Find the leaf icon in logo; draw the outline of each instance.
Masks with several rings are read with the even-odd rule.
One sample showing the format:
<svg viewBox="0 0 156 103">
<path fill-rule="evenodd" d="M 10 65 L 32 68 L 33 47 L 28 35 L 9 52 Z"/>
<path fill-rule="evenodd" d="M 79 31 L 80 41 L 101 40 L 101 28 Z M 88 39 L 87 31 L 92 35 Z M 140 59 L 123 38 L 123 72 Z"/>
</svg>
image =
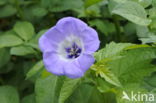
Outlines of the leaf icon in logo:
<svg viewBox="0 0 156 103">
<path fill-rule="evenodd" d="M 124 91 L 123 90 L 123 95 L 122 99 L 126 99 L 130 101 L 130 99 L 126 92 Z"/>
</svg>

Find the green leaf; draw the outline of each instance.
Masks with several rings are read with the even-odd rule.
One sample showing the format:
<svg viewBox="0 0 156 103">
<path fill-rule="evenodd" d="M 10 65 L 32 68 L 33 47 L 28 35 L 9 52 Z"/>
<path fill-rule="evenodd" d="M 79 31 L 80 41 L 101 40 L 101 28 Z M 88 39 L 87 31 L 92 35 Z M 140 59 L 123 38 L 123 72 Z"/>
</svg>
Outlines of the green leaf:
<svg viewBox="0 0 156 103">
<path fill-rule="evenodd" d="M 156 1 L 154 0 L 152 0 L 152 4 L 155 8 L 156 6 Z"/>
<path fill-rule="evenodd" d="M 130 22 L 128 23 L 124 26 L 124 33 L 128 36 L 132 38 L 133 38 L 135 37 L 131 35 L 134 35 L 136 32 L 136 25 L 133 23 Z"/>
<path fill-rule="evenodd" d="M 85 0 L 85 5 L 84 3 L 85 7 L 86 8 L 99 2 L 103 0 Z"/>
<path fill-rule="evenodd" d="M 36 52 L 33 48 L 26 46 L 19 46 L 15 47 L 12 47 L 10 53 L 12 55 L 22 56 L 31 54 L 35 54 Z"/>
<path fill-rule="evenodd" d="M 35 103 L 35 95 L 33 94 L 26 96 L 22 99 L 21 103 Z"/>
<path fill-rule="evenodd" d="M 83 8 L 76 9 L 76 10 L 79 14 L 78 17 L 100 17 L 101 16 L 100 13 L 100 8 L 99 7 L 101 6 L 97 5 L 93 5 L 85 9 Z"/>
<path fill-rule="evenodd" d="M 141 40 L 143 44 L 150 43 L 156 43 L 156 35 L 152 33 L 150 33 L 148 37 L 138 39 Z"/>
<path fill-rule="evenodd" d="M 95 56 L 98 62 L 92 67 L 97 72 L 95 73 L 100 74 L 101 77 L 105 78 L 106 81 L 112 84 L 117 83 L 115 78 L 119 78 L 118 79 L 123 86 L 127 84 L 125 83 L 140 83 L 144 76 L 148 76 L 151 73 L 155 71 L 155 67 L 149 62 L 153 61 L 151 60 L 156 58 L 156 48 L 144 45 L 142 46 L 135 45 L 137 46 L 131 44 L 131 45 L 123 43 L 117 43 L 119 44 L 111 43 L 109 44 L 111 45 L 107 45 L 106 48 L 103 49 L 96 53 L 96 56 Z"/>
<path fill-rule="evenodd" d="M 16 89 L 10 86 L 0 86 L 0 99 L 1 103 L 19 103 L 19 98 L 18 93 Z"/>
<path fill-rule="evenodd" d="M 8 49 L 3 48 L 1 49 L 0 50 L 0 69 L 2 67 L 9 62 L 10 58 L 10 54 Z M 6 69 L 6 68 L 5 67 L 5 69 Z"/>
<path fill-rule="evenodd" d="M 137 26 L 136 28 L 137 32 L 137 36 L 140 38 L 145 38 L 149 36 L 149 31 L 148 27 L 144 26 Z"/>
<path fill-rule="evenodd" d="M 155 13 L 156 9 L 156 6 L 150 9 L 149 10 L 149 18 L 153 20 L 152 21 L 150 25 L 149 24 L 151 30 L 152 29 L 156 29 L 156 11 Z"/>
<path fill-rule="evenodd" d="M 89 24 L 92 26 L 96 26 L 98 30 L 99 30 L 107 36 L 111 33 L 115 32 L 115 25 L 112 23 L 105 21 L 103 21 L 96 19 L 95 20 L 89 21 Z M 109 28 L 109 29 L 108 30 L 108 28 Z"/>
<path fill-rule="evenodd" d="M 26 75 L 26 79 L 30 78 L 36 74 L 41 70 L 42 70 L 42 69 L 44 66 L 42 60 L 38 62 L 29 70 L 29 71 Z"/>
<path fill-rule="evenodd" d="M 108 66 L 113 73 L 117 76 L 122 84 L 122 85 L 126 85 L 128 83 L 140 83 L 144 77 L 150 75 L 150 73 L 154 72 L 155 71 L 155 67 L 151 64 L 152 59 L 155 59 L 156 57 L 156 48 L 150 47 L 142 47 L 144 48 L 139 48 L 131 49 L 127 51 L 123 51 L 122 55 L 121 53 L 122 58 L 117 59 L 110 62 L 109 61 L 109 66 Z"/>
<path fill-rule="evenodd" d="M 95 57 L 97 61 L 103 60 L 104 58 L 108 58 L 113 57 L 117 55 L 123 51 L 121 50 L 125 50 L 123 49 L 132 45 L 133 45 L 135 44 L 127 43 L 120 43 L 116 44 L 115 42 L 111 42 L 110 44 L 107 44 L 105 48 L 100 50 L 94 54 Z"/>
<path fill-rule="evenodd" d="M 112 13 L 119 15 L 129 20 L 130 21 L 139 25 L 141 25 L 145 26 L 150 24 L 151 20 L 147 19 L 147 14 L 144 8 L 140 5 L 135 2 L 130 1 L 126 1 L 122 3 L 120 3 L 114 7 L 114 10 L 113 8 Z"/>
<path fill-rule="evenodd" d="M 59 94 L 59 92 L 61 88 L 62 82 L 63 84 L 62 78 L 60 78 L 54 75 L 51 75 L 45 78 L 38 78 L 35 84 L 35 89 L 36 99 L 36 103 L 57 103 Z"/>
<path fill-rule="evenodd" d="M 152 73 L 152 75 L 148 77 L 145 78 L 145 83 L 149 85 L 151 87 L 153 88 L 151 89 L 155 89 L 156 85 L 156 73 Z M 152 88 L 147 88 L 150 89 Z"/>
<path fill-rule="evenodd" d="M 6 33 L 2 34 L 4 35 L 0 35 L 0 48 L 6 47 L 10 47 L 19 45 L 23 43 L 23 41 L 17 36 L 12 32 L 8 32 Z"/>
<path fill-rule="evenodd" d="M 152 0 L 132 0 L 135 1 L 140 4 L 145 8 L 151 5 L 152 4 Z"/>
<path fill-rule="evenodd" d="M 125 91 L 128 93 L 132 92 L 130 91 L 139 92 L 143 92 L 147 93 L 147 90 L 142 86 L 141 88 L 140 86 L 142 83 L 145 77 L 150 75 L 151 73 L 156 71 L 156 69 L 155 65 L 152 64 L 151 61 L 156 58 L 156 48 L 154 47 L 149 46 L 145 45 L 134 45 L 126 46 L 125 43 L 121 43 L 116 44 L 114 43 L 110 43 L 110 45 L 107 45 L 106 48 L 103 49 L 96 53 L 97 58 L 99 61 L 91 67 L 96 71 L 97 75 L 98 74 L 107 81 L 107 82 L 116 86 L 118 86 L 113 83 L 118 83 L 114 81 L 117 79 L 120 81 L 120 82 L 122 86 L 121 88 L 115 88 L 116 93 L 117 97 L 118 103 L 132 103 L 121 98 L 123 97 L 122 92 Z M 99 88 L 100 92 L 104 92 L 113 88 L 113 87 L 109 85 L 107 86 L 109 87 L 105 86 L 98 85 L 98 90 Z M 141 102 L 133 102 L 136 103 L 143 103 Z M 115 52 L 111 53 L 113 52 L 111 51 L 117 51 Z M 109 74 L 113 74 L 113 76 L 111 75 Z M 119 49 L 119 50 L 116 49 L 120 48 Z M 99 52 L 99 57 L 98 55 Z M 112 79 L 115 78 L 116 78 L 116 79 Z"/>
<path fill-rule="evenodd" d="M 57 103 L 64 103 L 67 98 L 71 95 L 78 85 L 78 84 L 80 81 L 80 79 L 72 79 L 66 78 L 66 79 L 63 84 L 60 92 L 59 101 L 58 99 L 59 102 Z"/>
<path fill-rule="evenodd" d="M 30 40 L 33 36 L 35 33 L 33 25 L 30 23 L 25 21 L 23 22 L 17 22 L 14 26 L 13 30 L 23 39 L 26 41 Z"/>
<path fill-rule="evenodd" d="M 83 84 L 79 86 L 70 97 L 65 103 L 116 103 L 115 97 L 113 93 L 107 93 L 103 94 L 98 91 L 94 86 L 86 84 Z"/>
<path fill-rule="evenodd" d="M 37 7 L 32 10 L 33 15 L 37 17 L 41 17 L 45 16 L 48 12 L 45 8 Z"/>
<path fill-rule="evenodd" d="M 0 0 L 0 6 L 6 4 L 7 2 L 7 0 Z"/>
<path fill-rule="evenodd" d="M 111 72 L 106 64 L 105 65 L 106 59 L 105 61 L 99 62 L 98 63 L 93 65 L 91 68 L 96 71 L 96 75 L 99 75 L 103 78 L 108 82 L 113 85 L 117 86 L 118 87 L 122 87 L 122 86 L 120 82 L 116 76 Z"/>
<path fill-rule="evenodd" d="M 25 44 L 28 46 L 30 46 L 34 48 L 39 50 L 38 43 L 39 38 L 48 30 L 46 29 L 44 30 L 42 30 L 38 32 L 36 36 L 27 43 Z"/>
<path fill-rule="evenodd" d="M 2 18 L 14 15 L 16 13 L 16 9 L 11 5 L 7 5 L 3 7 L 0 7 L 0 18 Z"/>
<path fill-rule="evenodd" d="M 143 44 L 150 43 L 156 43 L 156 35 L 153 33 L 149 31 L 148 27 L 144 26 L 137 26 L 137 35 L 139 38 L 139 40 L 141 40 Z"/>
<path fill-rule="evenodd" d="M 102 78 L 101 77 L 97 77 L 96 80 L 97 88 L 101 93 L 105 93 L 111 91 L 112 87 L 112 85 L 111 85 Z"/>
<path fill-rule="evenodd" d="M 139 0 L 142 6 L 143 4 L 144 8 L 145 8 L 151 5 L 152 4 L 152 0 L 140 0 L 142 1 Z"/>
<path fill-rule="evenodd" d="M 83 7 L 83 1 L 81 0 L 77 0 L 76 2 L 72 0 L 67 0 L 69 1 L 65 0 L 62 0 L 61 2 L 58 0 L 46 0 L 46 3 L 45 0 L 41 0 L 41 4 L 42 6 L 47 8 L 52 12 L 60 12 L 68 10 L 72 10 L 79 9 Z"/>
</svg>

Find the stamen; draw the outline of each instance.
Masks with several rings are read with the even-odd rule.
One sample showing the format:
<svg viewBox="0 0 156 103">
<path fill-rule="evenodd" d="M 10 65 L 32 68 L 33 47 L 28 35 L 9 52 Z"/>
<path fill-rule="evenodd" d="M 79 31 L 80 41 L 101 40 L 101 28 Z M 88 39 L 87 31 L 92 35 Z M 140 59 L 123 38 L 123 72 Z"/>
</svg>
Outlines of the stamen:
<svg viewBox="0 0 156 103">
<path fill-rule="evenodd" d="M 79 57 L 81 53 L 82 49 L 79 47 L 78 46 L 75 42 L 74 44 L 73 42 L 72 47 L 65 48 L 65 50 L 67 54 L 67 58 L 71 59 Z"/>
</svg>

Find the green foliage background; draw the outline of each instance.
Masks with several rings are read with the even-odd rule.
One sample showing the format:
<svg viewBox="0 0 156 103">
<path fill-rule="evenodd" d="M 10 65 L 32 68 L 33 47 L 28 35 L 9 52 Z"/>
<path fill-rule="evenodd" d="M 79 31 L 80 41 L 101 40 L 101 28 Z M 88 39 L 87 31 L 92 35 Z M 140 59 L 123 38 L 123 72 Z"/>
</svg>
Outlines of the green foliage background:
<svg viewBox="0 0 156 103">
<path fill-rule="evenodd" d="M 144 93 L 155 93 L 156 87 L 156 13 L 156 0 L 0 0 L 0 103 L 155 103 L 156 101 L 151 102 L 143 101 L 129 101 L 122 99 L 122 92 L 124 91 L 129 94 L 132 91 Z M 46 71 L 42 62 L 42 55 L 38 47 L 38 38 L 48 29 L 54 25 L 59 19 L 67 16 L 71 16 L 79 18 L 97 30 L 101 42 L 100 49 L 95 54 L 96 62 L 86 73 L 84 77 L 76 79 L 72 79 L 62 76 L 58 77 Z"/>
</svg>

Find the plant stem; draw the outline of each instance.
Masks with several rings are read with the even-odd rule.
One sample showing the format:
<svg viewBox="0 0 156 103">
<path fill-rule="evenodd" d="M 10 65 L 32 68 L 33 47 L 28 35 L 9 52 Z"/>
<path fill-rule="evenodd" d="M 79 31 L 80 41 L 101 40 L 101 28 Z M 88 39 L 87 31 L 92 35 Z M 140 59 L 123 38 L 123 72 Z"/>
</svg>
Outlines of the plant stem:
<svg viewBox="0 0 156 103">
<path fill-rule="evenodd" d="M 116 42 L 119 42 L 121 39 L 121 33 L 120 24 L 118 20 L 116 15 L 113 15 L 113 18 L 116 30 L 115 39 Z"/>
<path fill-rule="evenodd" d="M 17 0 L 15 0 L 16 5 L 15 3 L 16 7 L 16 8 L 20 18 L 23 20 L 24 18 L 23 13 L 20 7 L 19 1 Z"/>
</svg>

